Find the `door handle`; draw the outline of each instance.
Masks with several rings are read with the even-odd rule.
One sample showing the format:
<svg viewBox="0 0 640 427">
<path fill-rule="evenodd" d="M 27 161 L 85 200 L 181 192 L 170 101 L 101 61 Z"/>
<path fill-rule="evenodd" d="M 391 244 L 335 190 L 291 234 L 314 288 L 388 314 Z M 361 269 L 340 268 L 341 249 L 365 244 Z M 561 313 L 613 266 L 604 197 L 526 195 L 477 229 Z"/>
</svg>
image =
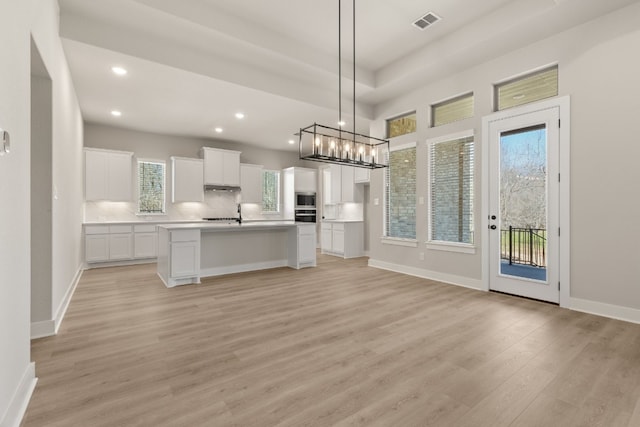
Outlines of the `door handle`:
<svg viewBox="0 0 640 427">
<path fill-rule="evenodd" d="M 490 225 L 489 228 L 493 230 L 494 230 L 498 227 L 495 225 Z"/>
</svg>

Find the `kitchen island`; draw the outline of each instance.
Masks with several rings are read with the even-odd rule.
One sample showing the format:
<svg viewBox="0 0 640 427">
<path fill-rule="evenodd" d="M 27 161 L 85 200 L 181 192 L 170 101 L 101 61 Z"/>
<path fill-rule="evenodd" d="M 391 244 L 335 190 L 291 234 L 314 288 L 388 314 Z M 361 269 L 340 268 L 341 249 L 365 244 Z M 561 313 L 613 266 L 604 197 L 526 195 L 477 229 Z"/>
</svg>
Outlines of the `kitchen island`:
<svg viewBox="0 0 640 427">
<path fill-rule="evenodd" d="M 158 247 L 157 270 L 159 276 L 167 287 L 196 283 L 203 277 L 288 266 L 296 269 L 316 266 L 316 245 L 315 224 L 297 223 L 290 221 L 264 221 L 228 224 L 210 223 L 172 224 L 158 226 Z"/>
</svg>

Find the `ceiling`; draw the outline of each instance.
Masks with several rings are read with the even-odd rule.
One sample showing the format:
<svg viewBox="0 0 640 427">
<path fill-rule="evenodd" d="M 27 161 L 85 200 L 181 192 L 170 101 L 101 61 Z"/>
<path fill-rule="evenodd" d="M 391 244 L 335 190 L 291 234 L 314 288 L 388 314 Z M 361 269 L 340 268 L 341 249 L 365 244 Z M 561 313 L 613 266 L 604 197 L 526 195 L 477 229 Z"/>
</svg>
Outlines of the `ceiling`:
<svg viewBox="0 0 640 427">
<path fill-rule="evenodd" d="M 106 1 L 59 0 L 61 11 L 60 33 L 84 119 L 88 122 L 101 123 L 150 132 L 220 139 L 280 150 L 297 150 L 297 145 L 287 144 L 299 129 L 315 122 L 335 126 L 338 120 L 338 2 L 334 0 L 115 0 Z M 490 59 L 637 1 L 630 0 L 361 0 L 356 2 L 356 126 L 358 132 L 367 133 L 376 106 L 436 79 Z M 353 127 L 352 3 L 345 0 L 342 5 L 342 108 L 347 130 Z M 422 32 L 411 24 L 428 12 L 433 12 L 443 19 Z M 124 67 L 129 73 L 119 78 L 110 70 L 114 66 Z M 112 109 L 122 111 L 121 117 L 111 116 Z M 235 119 L 235 112 L 244 112 L 245 119 Z M 215 133 L 214 127 L 222 127 L 223 133 Z"/>
</svg>

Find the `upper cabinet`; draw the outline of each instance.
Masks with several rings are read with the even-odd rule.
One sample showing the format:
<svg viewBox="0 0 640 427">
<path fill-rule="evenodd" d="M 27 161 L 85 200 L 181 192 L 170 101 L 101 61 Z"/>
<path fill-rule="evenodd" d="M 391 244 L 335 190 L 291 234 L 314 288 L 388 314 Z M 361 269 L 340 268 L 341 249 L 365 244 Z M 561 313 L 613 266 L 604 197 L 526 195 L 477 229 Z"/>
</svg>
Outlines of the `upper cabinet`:
<svg viewBox="0 0 640 427">
<path fill-rule="evenodd" d="M 361 187 L 355 185 L 355 171 L 357 168 L 349 166 L 337 165 L 333 164 L 323 170 L 324 194 L 324 204 L 333 204 L 354 202 L 358 203 L 363 201 L 363 191 Z"/>
<path fill-rule="evenodd" d="M 203 147 L 201 151 L 201 156 L 204 160 L 204 185 L 240 186 L 240 152 L 207 147 Z"/>
<path fill-rule="evenodd" d="M 131 201 L 132 197 L 132 169 L 133 153 L 129 152 L 84 148 L 85 160 L 85 200 L 90 201 L 98 200 L 119 201 Z"/>
<path fill-rule="evenodd" d="M 355 169 L 354 174 L 354 179 L 356 184 L 361 183 L 369 183 L 370 181 L 370 169 L 364 168 L 353 168 Z"/>
<path fill-rule="evenodd" d="M 263 165 L 244 164 L 240 164 L 241 199 L 243 203 L 262 203 L 262 181 Z"/>
<path fill-rule="evenodd" d="M 294 192 L 316 193 L 317 187 L 316 170 L 296 167 L 294 167 Z"/>
<path fill-rule="evenodd" d="M 204 164 L 202 159 L 198 159 L 175 157 L 171 157 L 172 169 L 172 203 L 185 202 L 200 202 L 204 201 L 204 182 L 203 178 L 204 174 Z"/>
</svg>

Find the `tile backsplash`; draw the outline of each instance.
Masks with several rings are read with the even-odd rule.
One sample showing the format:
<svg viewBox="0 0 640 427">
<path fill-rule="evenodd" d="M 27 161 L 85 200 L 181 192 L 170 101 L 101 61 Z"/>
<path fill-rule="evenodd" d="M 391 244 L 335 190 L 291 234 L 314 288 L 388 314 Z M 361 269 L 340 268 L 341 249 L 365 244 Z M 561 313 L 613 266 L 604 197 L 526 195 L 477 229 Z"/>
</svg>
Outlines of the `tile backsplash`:
<svg viewBox="0 0 640 427">
<path fill-rule="evenodd" d="M 166 202 L 166 213 L 162 215 L 155 214 L 151 215 L 137 214 L 137 202 L 129 202 L 87 201 L 84 205 L 84 222 L 118 221 L 170 220 L 199 220 L 205 217 L 237 217 L 237 205 L 240 199 L 240 192 L 206 191 L 204 202 L 172 203 Z M 243 219 L 246 214 L 243 210 Z"/>
</svg>

